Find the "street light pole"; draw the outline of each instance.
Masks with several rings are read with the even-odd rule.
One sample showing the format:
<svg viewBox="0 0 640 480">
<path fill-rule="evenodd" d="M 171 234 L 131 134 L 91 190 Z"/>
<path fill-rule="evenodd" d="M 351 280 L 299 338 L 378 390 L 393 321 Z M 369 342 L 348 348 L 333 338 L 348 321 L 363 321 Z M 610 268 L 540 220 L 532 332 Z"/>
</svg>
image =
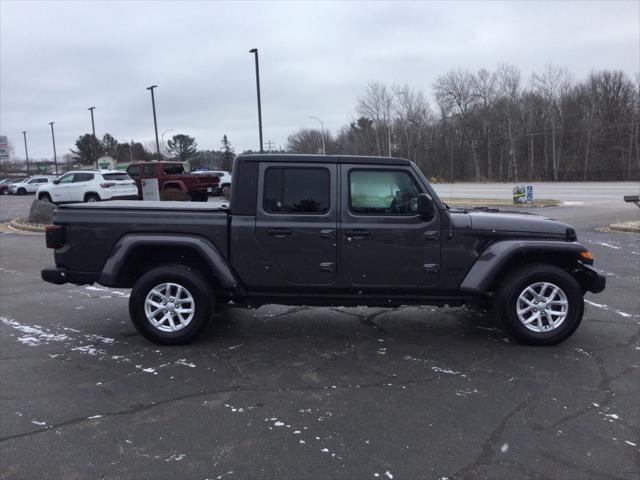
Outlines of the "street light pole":
<svg viewBox="0 0 640 480">
<path fill-rule="evenodd" d="M 98 160 L 96 152 L 96 146 L 97 140 L 95 132 L 94 113 L 94 111 L 95 107 L 89 107 L 88 109 L 91 113 L 92 133 L 93 131 L 92 144 L 92 151 L 96 168 L 97 169 L 99 169 L 98 162 Z"/>
<path fill-rule="evenodd" d="M 317 120 L 321 125 L 322 145 L 322 154 L 326 156 L 325 143 L 325 135 L 324 126 L 323 122 L 319 118 L 314 116 L 311 116 L 308 118 Z"/>
<path fill-rule="evenodd" d="M 154 89 L 158 87 L 156 85 L 152 85 L 152 86 L 146 88 L 151 91 L 152 104 L 154 121 L 155 135 L 156 140 L 157 152 L 159 159 L 161 159 L 160 152 L 158 133 L 157 122 L 156 112 L 155 105 Z"/>
<path fill-rule="evenodd" d="M 249 53 L 254 53 L 255 61 L 256 82 L 258 111 L 259 131 L 260 153 L 264 153 L 263 146 L 262 120 L 261 111 L 261 98 L 260 89 L 259 68 L 259 64 L 258 49 L 254 48 L 249 51 Z"/>
<path fill-rule="evenodd" d="M 28 153 L 26 135 L 27 131 L 23 131 L 24 143 L 25 152 L 27 168 L 27 175 L 30 176 L 30 169 Z"/>
<path fill-rule="evenodd" d="M 54 125 L 55 122 L 49 122 L 49 123 L 51 127 L 52 136 L 53 148 L 54 155 L 55 173 L 56 177 L 58 177 L 58 166 L 57 161 L 56 146 L 55 142 Z"/>
</svg>

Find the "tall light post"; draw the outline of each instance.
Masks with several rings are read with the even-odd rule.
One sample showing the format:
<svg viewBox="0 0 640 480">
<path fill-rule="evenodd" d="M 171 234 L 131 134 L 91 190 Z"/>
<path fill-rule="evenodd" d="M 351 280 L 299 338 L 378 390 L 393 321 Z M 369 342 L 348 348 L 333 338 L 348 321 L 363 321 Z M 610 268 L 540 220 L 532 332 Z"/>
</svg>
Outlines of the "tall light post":
<svg viewBox="0 0 640 480">
<path fill-rule="evenodd" d="M 25 153 L 27 169 L 27 175 L 30 176 L 30 169 L 28 153 L 27 144 L 26 133 L 28 132 L 24 131 L 23 132 Z"/>
<path fill-rule="evenodd" d="M 161 139 L 163 148 L 163 152 L 166 156 L 167 151 L 164 139 L 164 136 L 166 133 L 174 131 L 173 129 L 166 129 L 161 135 Z"/>
<path fill-rule="evenodd" d="M 320 123 L 321 127 L 322 145 L 322 155 L 326 155 L 325 144 L 325 135 L 324 126 L 323 122 L 319 118 L 314 116 L 311 116 L 308 118 L 316 120 Z"/>
<path fill-rule="evenodd" d="M 55 170 L 55 174 L 57 178 L 58 176 L 58 166 L 57 161 L 56 146 L 55 142 L 54 125 L 55 122 L 49 122 L 49 123 L 51 127 L 52 138 L 53 146 L 54 158 Z"/>
<path fill-rule="evenodd" d="M 248 52 L 254 54 L 255 62 L 256 83 L 257 93 L 258 116 L 259 126 L 259 135 L 260 149 L 260 153 L 264 153 L 263 146 L 262 120 L 261 111 L 261 96 L 260 91 L 259 68 L 259 63 L 258 48 L 253 48 Z"/>
<path fill-rule="evenodd" d="M 156 137 L 157 154 L 160 160 L 161 158 L 158 134 L 156 113 L 155 104 L 154 89 L 158 87 L 156 85 L 152 85 L 152 86 L 147 87 L 147 90 L 150 90 L 151 94 L 153 114 L 154 119 L 155 139 Z"/>
<path fill-rule="evenodd" d="M 98 163 L 97 152 L 96 154 L 97 148 L 96 149 L 97 140 L 95 130 L 94 115 L 94 111 L 95 107 L 94 106 L 87 109 L 91 112 L 92 133 L 93 131 L 92 144 L 92 153 L 94 158 L 95 166 L 96 164 L 96 169 L 99 169 Z"/>
</svg>

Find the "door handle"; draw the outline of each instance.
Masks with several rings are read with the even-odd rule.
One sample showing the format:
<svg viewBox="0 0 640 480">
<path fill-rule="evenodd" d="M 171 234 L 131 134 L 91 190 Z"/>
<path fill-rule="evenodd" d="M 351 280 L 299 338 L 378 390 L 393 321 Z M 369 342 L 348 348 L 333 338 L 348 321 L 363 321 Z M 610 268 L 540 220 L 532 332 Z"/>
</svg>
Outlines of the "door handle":
<svg viewBox="0 0 640 480">
<path fill-rule="evenodd" d="M 438 240 L 439 238 L 439 231 L 426 231 L 424 234 L 424 238 L 428 240 Z"/>
<path fill-rule="evenodd" d="M 278 238 L 282 238 L 284 237 L 292 234 L 292 231 L 288 229 L 282 228 L 275 228 L 271 229 L 267 229 L 268 234 Z"/>
<path fill-rule="evenodd" d="M 351 238 L 356 239 L 360 239 L 371 236 L 371 232 L 362 230 L 347 230 L 346 232 L 345 230 L 345 235 L 349 241 Z"/>
<path fill-rule="evenodd" d="M 326 238 L 330 239 L 333 238 L 334 234 L 335 231 L 332 229 L 322 229 L 320 232 L 321 238 Z"/>
</svg>

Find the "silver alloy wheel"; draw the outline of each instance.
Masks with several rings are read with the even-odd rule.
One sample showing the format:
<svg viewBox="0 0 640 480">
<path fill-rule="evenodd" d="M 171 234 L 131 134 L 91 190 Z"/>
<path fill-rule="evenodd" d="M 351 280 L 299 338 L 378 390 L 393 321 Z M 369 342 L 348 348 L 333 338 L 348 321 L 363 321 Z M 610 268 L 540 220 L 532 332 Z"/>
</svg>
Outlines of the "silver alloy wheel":
<svg viewBox="0 0 640 480">
<path fill-rule="evenodd" d="M 94 203 L 98 201 L 95 196 L 89 196 L 86 201 L 88 203 Z"/>
<path fill-rule="evenodd" d="M 178 331 L 184 328 L 192 321 L 195 311 L 195 302 L 193 297 L 185 287 L 175 283 L 162 283 L 151 289 L 146 298 L 144 308 L 146 317 L 153 327 L 163 332 L 169 333 Z"/>
<path fill-rule="evenodd" d="M 43 202 L 49 203 L 50 201 L 50 199 L 48 195 L 42 195 L 39 200 Z"/>
<path fill-rule="evenodd" d="M 526 287 L 521 293 L 518 298 L 516 306 L 516 310 L 519 321 L 528 329 L 537 333 L 545 333 L 556 329 L 562 325 L 566 319 L 569 311 L 569 306 L 567 297 L 563 290 L 555 284 L 548 282 L 537 282 Z"/>
</svg>

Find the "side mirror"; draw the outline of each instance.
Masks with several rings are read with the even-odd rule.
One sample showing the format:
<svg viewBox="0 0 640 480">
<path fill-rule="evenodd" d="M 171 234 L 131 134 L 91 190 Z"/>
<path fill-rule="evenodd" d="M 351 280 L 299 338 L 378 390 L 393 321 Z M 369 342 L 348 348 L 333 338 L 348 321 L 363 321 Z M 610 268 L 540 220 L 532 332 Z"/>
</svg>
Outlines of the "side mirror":
<svg viewBox="0 0 640 480">
<path fill-rule="evenodd" d="M 431 197 L 424 193 L 420 193 L 417 198 L 417 212 L 421 219 L 428 221 L 432 219 L 435 215 L 435 206 L 433 201 Z"/>
<path fill-rule="evenodd" d="M 58 179 L 54 179 L 52 183 L 56 185 L 59 184 L 59 180 Z"/>
</svg>

